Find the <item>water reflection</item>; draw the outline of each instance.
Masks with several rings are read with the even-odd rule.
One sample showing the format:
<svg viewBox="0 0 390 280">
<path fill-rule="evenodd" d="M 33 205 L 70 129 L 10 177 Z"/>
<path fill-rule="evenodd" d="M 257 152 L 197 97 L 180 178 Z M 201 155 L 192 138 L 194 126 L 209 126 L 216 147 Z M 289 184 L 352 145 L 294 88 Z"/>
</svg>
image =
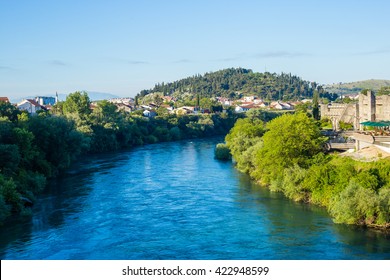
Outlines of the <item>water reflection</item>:
<svg viewBox="0 0 390 280">
<path fill-rule="evenodd" d="M 240 175 L 241 194 L 250 193 L 251 197 L 255 198 L 259 206 L 258 208 L 259 214 L 267 217 L 266 225 L 269 236 L 269 241 L 273 246 L 273 255 L 268 258 L 285 259 L 311 259 L 311 256 L 315 255 L 320 259 L 390 259 L 390 236 L 382 231 L 353 226 L 334 224 L 324 208 L 302 203 L 297 203 L 287 199 L 282 194 L 271 192 L 267 189 L 254 183 L 245 175 Z"/>
<path fill-rule="evenodd" d="M 389 233 L 385 233 L 381 231 L 373 229 L 369 229 L 356 226 L 342 225 L 335 225 L 335 231 L 337 234 L 341 243 L 345 244 L 346 254 L 353 254 L 362 259 L 366 259 L 370 258 L 370 255 L 378 255 L 378 259 L 390 259 L 390 237 Z"/>
</svg>

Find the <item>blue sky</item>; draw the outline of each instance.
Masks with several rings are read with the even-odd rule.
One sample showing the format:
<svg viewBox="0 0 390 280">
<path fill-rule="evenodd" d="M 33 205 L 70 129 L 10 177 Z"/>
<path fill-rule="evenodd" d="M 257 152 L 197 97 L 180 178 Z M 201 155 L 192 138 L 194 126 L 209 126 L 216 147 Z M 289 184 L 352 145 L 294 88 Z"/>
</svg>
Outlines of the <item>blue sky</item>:
<svg viewBox="0 0 390 280">
<path fill-rule="evenodd" d="M 189 76 L 231 67 L 243 67 L 259 72 L 290 72 L 307 80 L 316 81 L 322 84 L 353 81 L 367 79 L 390 79 L 390 1 L 341 1 L 285 1 L 281 0 L 265 1 L 259 0 L 221 1 L 217 0 L 175 1 L 132 0 L 88 1 L 38 1 L 0 0 L 0 96 L 17 97 L 32 95 L 50 95 L 57 92 L 66 94 L 78 90 L 107 92 L 121 96 L 133 96 L 141 90 L 153 87 L 155 83 L 173 81 Z"/>
</svg>

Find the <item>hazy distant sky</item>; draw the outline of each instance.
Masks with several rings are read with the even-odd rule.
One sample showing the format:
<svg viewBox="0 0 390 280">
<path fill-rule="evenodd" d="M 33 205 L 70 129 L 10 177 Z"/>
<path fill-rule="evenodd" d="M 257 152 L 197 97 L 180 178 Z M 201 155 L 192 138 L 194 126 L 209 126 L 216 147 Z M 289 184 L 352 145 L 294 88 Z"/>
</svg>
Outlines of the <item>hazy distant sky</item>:
<svg viewBox="0 0 390 280">
<path fill-rule="evenodd" d="M 390 1 L 348 1 L 338 0 L 316 1 L 246 0 L 228 1 L 204 0 L 184 1 L 120 0 L 101 1 L 67 0 L 60 1 L 0 0 L 0 96 L 16 97 L 30 95 L 61 93 L 68 93 L 80 90 L 107 92 L 122 96 L 133 96 L 141 90 L 153 87 L 155 83 L 173 81 L 189 76 L 231 67 L 243 67 L 259 72 L 290 72 L 307 80 L 316 81 L 322 84 L 353 81 L 367 79 L 390 79 Z"/>
</svg>

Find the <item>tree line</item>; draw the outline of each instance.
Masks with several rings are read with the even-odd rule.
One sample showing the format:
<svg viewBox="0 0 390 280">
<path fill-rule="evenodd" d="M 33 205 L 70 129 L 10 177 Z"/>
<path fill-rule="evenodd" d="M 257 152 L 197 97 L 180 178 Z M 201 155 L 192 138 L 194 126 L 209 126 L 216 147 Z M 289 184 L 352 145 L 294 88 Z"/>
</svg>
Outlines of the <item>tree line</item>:
<svg viewBox="0 0 390 280">
<path fill-rule="evenodd" d="M 84 154 L 105 152 L 129 148 L 140 145 L 161 142 L 226 134 L 239 116 L 226 113 L 203 115 L 184 115 L 180 116 L 165 114 L 152 118 L 142 117 L 142 111 L 131 113 L 119 111 L 115 105 L 107 101 L 100 101 L 93 107 L 87 93 L 76 92 L 69 95 L 65 101 L 57 103 L 50 112 L 42 110 L 33 116 L 19 110 L 9 103 L 0 102 L 0 223 L 13 213 L 29 215 L 31 211 L 30 206 L 35 200 L 35 196 L 45 188 L 47 181 L 56 177 L 78 157 Z"/>
<path fill-rule="evenodd" d="M 386 228 L 390 227 L 390 159 L 383 159 L 373 162 L 362 162 L 338 155 L 326 154 L 323 149 L 323 145 L 326 140 L 321 134 L 318 122 L 306 114 L 300 112 L 293 114 L 286 114 L 278 117 L 266 123 L 261 118 L 247 118 L 238 120 L 225 139 L 226 144 L 217 145 L 216 156 L 228 158 L 227 150 L 228 148 L 239 170 L 247 173 L 260 184 L 267 186 L 270 190 L 284 193 L 287 197 L 296 201 L 316 204 L 325 207 L 333 218 L 335 222 L 340 223 L 362 225 L 373 227 Z"/>
<path fill-rule="evenodd" d="M 152 93 L 160 93 L 181 98 L 187 95 L 194 97 L 198 95 L 202 97 L 224 97 L 232 99 L 238 99 L 245 95 L 254 95 L 264 100 L 298 100 L 306 98 L 312 98 L 315 90 L 317 90 L 321 98 L 326 98 L 332 101 L 336 99 L 337 95 L 325 91 L 324 88 L 317 83 L 303 80 L 299 77 L 294 75 L 283 73 L 279 74 L 266 72 L 262 73 L 253 72 L 252 70 L 241 68 L 230 68 L 200 75 L 196 75 L 173 82 L 156 84 L 154 88 L 149 90 L 143 90 L 137 95 L 141 98 Z"/>
</svg>

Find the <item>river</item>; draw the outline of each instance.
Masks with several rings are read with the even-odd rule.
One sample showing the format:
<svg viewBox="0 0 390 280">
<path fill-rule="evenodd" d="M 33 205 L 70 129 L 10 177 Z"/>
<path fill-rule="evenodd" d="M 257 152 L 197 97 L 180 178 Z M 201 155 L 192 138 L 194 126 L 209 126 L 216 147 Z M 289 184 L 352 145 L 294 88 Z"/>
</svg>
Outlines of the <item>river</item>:
<svg viewBox="0 0 390 280">
<path fill-rule="evenodd" d="M 334 224 L 324 209 L 291 201 L 277 193 L 273 193 L 255 184 L 244 174 L 238 173 L 231 162 L 221 162 L 214 159 L 214 146 L 220 138 L 155 144 L 136 148 L 132 150 L 89 157 L 78 162 L 40 196 L 33 209 L 33 216 L 8 223 L 0 229 L 0 259 L 178 259 L 390 259 L 390 237 L 380 232 L 352 226 Z"/>
</svg>

